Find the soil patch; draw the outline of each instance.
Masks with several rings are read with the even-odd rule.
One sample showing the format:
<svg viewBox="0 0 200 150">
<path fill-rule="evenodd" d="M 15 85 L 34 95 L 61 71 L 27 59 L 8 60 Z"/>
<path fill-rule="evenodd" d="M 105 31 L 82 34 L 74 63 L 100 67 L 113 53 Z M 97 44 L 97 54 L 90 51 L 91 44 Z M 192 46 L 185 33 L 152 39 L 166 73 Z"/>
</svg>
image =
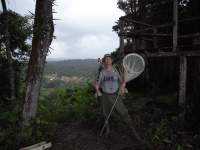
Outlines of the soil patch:
<svg viewBox="0 0 200 150">
<path fill-rule="evenodd" d="M 111 136 L 107 138 L 99 136 L 101 129 L 99 129 L 89 124 L 85 124 L 77 122 L 76 122 L 66 126 L 66 127 L 59 131 L 57 136 L 52 140 L 52 146 L 51 150 L 125 150 L 123 149 L 130 150 L 134 150 L 139 149 L 139 144 L 135 141 L 131 140 L 130 135 L 129 137 L 128 132 L 124 133 L 123 131 L 114 131 L 114 128 Z"/>
</svg>

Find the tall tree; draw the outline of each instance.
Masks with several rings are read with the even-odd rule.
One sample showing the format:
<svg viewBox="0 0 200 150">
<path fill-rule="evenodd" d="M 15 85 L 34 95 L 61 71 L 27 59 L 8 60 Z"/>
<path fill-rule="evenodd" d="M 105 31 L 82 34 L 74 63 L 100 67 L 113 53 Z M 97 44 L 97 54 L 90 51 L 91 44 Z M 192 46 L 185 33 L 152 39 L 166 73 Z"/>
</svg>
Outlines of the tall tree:
<svg viewBox="0 0 200 150">
<path fill-rule="evenodd" d="M 11 101 L 14 108 L 16 105 L 15 89 L 14 77 L 13 70 L 12 62 L 12 58 L 10 50 L 9 40 L 8 25 L 8 17 L 6 4 L 5 0 L 1 0 L 2 5 L 3 9 L 4 17 L 5 35 L 5 39 L 6 51 L 9 67 L 9 70 L 10 84 L 11 97 Z"/>
<path fill-rule="evenodd" d="M 24 85 L 24 76 L 22 71 L 25 69 L 26 64 L 22 61 L 18 61 L 18 59 L 22 59 L 26 58 L 27 59 L 30 55 L 31 45 L 26 41 L 31 39 L 32 37 L 32 24 L 30 24 L 30 17 L 26 16 L 22 16 L 19 14 L 10 10 L 7 10 L 8 21 L 8 25 L 9 33 L 8 31 L 9 45 L 10 51 L 12 58 L 12 64 L 14 76 L 15 91 L 15 95 L 16 101 L 19 100 L 20 94 L 21 96 L 20 88 L 23 83 Z M 1 10 L 0 12 L 0 102 L 2 105 L 3 103 L 5 107 L 10 107 L 10 105 L 12 101 L 10 101 L 11 98 L 10 85 L 9 68 L 8 61 L 6 53 L 6 40 L 5 34 L 6 28 L 4 22 L 4 14 Z"/>
<path fill-rule="evenodd" d="M 52 41 L 54 29 L 52 10 L 52 8 L 54 0 L 37 0 L 36 2 L 36 6 L 33 31 L 32 49 L 26 78 L 25 90 L 24 90 L 22 103 L 20 109 L 20 123 L 22 130 L 25 126 L 29 126 L 29 122 L 28 122 L 30 117 L 35 117 L 37 109 L 39 96 L 40 92 L 41 83 L 45 64 L 46 57 L 49 50 L 49 47 Z"/>
</svg>

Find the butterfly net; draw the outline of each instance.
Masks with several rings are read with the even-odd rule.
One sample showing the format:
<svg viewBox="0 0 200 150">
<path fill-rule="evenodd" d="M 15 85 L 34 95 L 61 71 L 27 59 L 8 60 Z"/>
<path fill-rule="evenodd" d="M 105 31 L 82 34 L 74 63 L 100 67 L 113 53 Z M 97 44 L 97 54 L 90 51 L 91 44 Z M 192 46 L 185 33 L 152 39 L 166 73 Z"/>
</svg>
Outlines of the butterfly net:
<svg viewBox="0 0 200 150">
<path fill-rule="evenodd" d="M 128 82 L 139 76 L 143 71 L 145 67 L 145 62 L 142 56 L 138 55 L 139 54 L 131 53 L 133 54 L 129 54 L 125 56 L 123 60 L 124 74 L 124 81 L 127 82 Z"/>
</svg>

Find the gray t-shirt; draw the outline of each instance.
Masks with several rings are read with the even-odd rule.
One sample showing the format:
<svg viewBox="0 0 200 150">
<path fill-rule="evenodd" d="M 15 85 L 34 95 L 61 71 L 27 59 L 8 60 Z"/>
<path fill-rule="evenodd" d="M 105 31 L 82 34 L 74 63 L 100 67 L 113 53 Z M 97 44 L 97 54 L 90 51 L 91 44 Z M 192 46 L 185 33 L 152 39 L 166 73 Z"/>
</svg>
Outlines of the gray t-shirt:
<svg viewBox="0 0 200 150">
<path fill-rule="evenodd" d="M 120 84 L 120 82 L 118 76 L 118 71 L 117 73 L 113 67 L 112 70 L 108 71 L 105 68 L 102 72 L 102 75 L 100 83 L 100 87 L 104 93 L 110 93 L 108 94 L 115 93 L 118 91 Z"/>
</svg>

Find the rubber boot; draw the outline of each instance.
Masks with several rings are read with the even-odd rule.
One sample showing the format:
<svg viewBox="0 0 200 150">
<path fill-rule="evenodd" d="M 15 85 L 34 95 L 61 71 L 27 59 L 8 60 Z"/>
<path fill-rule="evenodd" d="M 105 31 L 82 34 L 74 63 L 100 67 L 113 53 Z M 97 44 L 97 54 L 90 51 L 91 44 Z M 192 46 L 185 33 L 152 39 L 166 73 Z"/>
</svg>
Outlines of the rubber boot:
<svg viewBox="0 0 200 150">
<path fill-rule="evenodd" d="M 131 123 L 129 123 L 127 124 L 131 132 L 131 136 L 133 137 L 134 141 L 135 139 L 141 143 L 142 143 L 142 140 L 141 139 L 136 132 L 135 129 L 134 125 Z"/>
<path fill-rule="evenodd" d="M 109 122 L 107 122 L 106 127 L 106 133 L 104 135 L 105 137 L 109 137 L 111 134 L 110 129 Z"/>
</svg>

